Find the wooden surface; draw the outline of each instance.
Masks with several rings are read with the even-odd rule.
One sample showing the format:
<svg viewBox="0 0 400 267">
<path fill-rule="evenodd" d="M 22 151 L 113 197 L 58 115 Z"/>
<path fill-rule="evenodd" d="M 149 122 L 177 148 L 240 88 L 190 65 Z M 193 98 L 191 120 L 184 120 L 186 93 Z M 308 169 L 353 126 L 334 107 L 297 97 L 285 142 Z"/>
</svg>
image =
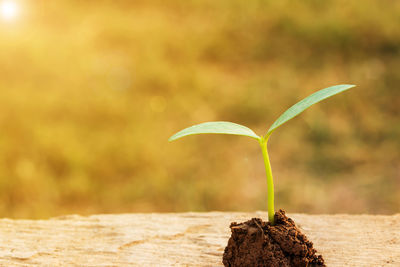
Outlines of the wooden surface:
<svg viewBox="0 0 400 267">
<path fill-rule="evenodd" d="M 206 213 L 137 214 L 95 215 L 87 217 L 73 215 L 60 217 L 48 220 L 20 220 L 0 219 L 0 266 L 221 266 L 222 254 L 230 234 L 229 225 L 231 221 L 241 222 L 253 217 L 267 218 L 265 212 L 247 213 L 210 212 Z M 400 266 L 400 214 L 391 216 L 351 215 L 320 215 L 288 214 L 314 243 L 318 251 L 323 254 L 328 266 Z"/>
</svg>

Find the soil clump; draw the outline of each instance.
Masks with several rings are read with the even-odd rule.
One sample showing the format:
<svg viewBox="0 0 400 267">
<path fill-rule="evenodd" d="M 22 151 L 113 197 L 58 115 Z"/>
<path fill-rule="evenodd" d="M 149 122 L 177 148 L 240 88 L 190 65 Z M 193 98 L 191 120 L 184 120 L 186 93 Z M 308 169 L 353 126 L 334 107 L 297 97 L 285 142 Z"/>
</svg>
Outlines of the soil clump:
<svg viewBox="0 0 400 267">
<path fill-rule="evenodd" d="M 309 241 L 305 235 L 297 228 L 293 220 L 287 217 L 282 209 L 275 213 L 275 226 L 258 218 L 254 218 L 244 223 L 239 223 L 233 222 L 230 226 L 232 233 L 224 252 L 223 257 L 223 264 L 230 267 L 243 266 L 274 267 L 299 267 L 326 266 L 321 255 L 316 255 L 316 251 L 313 247 L 313 243 Z"/>
</svg>

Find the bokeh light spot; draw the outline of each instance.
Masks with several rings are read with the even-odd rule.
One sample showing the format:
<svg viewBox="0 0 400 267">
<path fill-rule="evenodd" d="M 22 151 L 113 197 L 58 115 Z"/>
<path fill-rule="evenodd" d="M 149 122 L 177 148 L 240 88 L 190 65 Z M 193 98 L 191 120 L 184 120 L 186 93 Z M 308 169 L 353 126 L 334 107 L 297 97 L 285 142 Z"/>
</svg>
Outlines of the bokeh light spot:
<svg viewBox="0 0 400 267">
<path fill-rule="evenodd" d="M 12 1 L 2 1 L 0 4 L 0 14 L 3 19 L 8 21 L 12 20 L 16 18 L 19 12 L 19 8 L 16 2 Z"/>
</svg>

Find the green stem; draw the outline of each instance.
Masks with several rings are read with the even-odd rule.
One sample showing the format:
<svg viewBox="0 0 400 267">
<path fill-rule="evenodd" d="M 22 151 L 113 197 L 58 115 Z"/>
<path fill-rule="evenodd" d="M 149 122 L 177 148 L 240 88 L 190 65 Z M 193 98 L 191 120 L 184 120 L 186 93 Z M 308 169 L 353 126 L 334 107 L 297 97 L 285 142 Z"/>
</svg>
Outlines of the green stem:
<svg viewBox="0 0 400 267">
<path fill-rule="evenodd" d="M 274 208 L 274 187 L 272 174 L 267 147 L 267 143 L 269 138 L 269 134 L 268 136 L 262 137 L 259 141 L 262 151 L 266 172 L 267 179 L 268 207 L 268 218 L 269 222 L 273 225 L 275 224 L 274 217 L 275 213 Z"/>
</svg>

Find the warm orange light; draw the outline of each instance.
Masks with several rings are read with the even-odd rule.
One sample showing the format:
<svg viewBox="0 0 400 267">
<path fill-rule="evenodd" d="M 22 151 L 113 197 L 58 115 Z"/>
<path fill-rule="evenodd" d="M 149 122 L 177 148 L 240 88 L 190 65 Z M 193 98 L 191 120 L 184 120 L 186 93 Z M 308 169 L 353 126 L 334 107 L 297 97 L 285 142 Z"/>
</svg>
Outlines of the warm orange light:
<svg viewBox="0 0 400 267">
<path fill-rule="evenodd" d="M 0 15 L 3 19 L 8 21 L 12 20 L 16 18 L 19 12 L 19 8 L 16 2 L 14 1 L 2 1 L 0 4 Z"/>
</svg>

